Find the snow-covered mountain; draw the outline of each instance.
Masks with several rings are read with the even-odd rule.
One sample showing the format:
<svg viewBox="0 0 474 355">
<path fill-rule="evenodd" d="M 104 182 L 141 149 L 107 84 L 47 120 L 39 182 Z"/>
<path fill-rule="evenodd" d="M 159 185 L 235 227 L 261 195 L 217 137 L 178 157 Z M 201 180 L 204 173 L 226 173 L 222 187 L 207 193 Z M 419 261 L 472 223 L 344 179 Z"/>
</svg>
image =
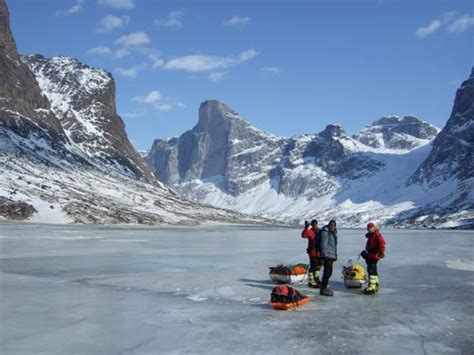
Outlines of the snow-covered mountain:
<svg viewBox="0 0 474 355">
<path fill-rule="evenodd" d="M 439 129 L 426 122 L 420 121 L 419 118 L 411 116 L 400 117 L 396 116 L 388 116 L 380 119 L 362 129 L 356 134 L 353 137 L 362 143 L 371 147 L 380 148 L 395 149 L 401 151 L 409 151 L 415 148 L 428 144 L 438 133 Z"/>
<path fill-rule="evenodd" d="M 123 173 L 153 183 L 155 179 L 150 170 L 129 142 L 122 119 L 116 114 L 115 99 L 115 84 L 111 74 L 102 69 L 95 69 L 81 63 L 76 58 L 60 57 L 46 58 L 40 55 L 21 56 L 23 61 L 35 75 L 42 92 L 49 100 L 53 112 L 59 120 L 71 144 L 70 148 L 100 169 L 118 169 Z"/>
<path fill-rule="evenodd" d="M 190 199 L 233 210 L 288 221 L 298 221 L 314 217 L 324 220 L 337 217 L 347 226 L 362 226 L 370 219 L 393 225 L 402 225 L 408 223 L 412 226 L 454 226 L 472 224 L 474 213 L 472 209 L 447 208 L 442 215 L 433 206 L 453 206 L 451 196 L 458 191 L 457 181 L 446 179 L 443 184 L 429 187 L 414 180 L 418 173 L 420 165 L 438 150 L 439 135 L 435 141 L 432 152 L 431 142 L 441 130 L 418 118 L 411 116 L 402 117 L 392 116 L 382 118 L 365 127 L 351 138 L 340 125 L 329 125 L 320 133 L 286 138 L 274 136 L 255 128 L 222 102 L 211 100 L 203 103 L 199 110 L 199 119 L 196 126 L 179 137 L 155 140 L 146 160 L 160 180 L 170 185 Z M 472 205 L 472 183 L 468 188 L 470 194 L 464 196 L 462 201 Z"/>
<path fill-rule="evenodd" d="M 133 148 L 128 140 L 123 122 L 115 110 L 115 88 L 113 78 L 105 71 L 91 68 L 72 58 L 58 57 L 48 59 L 38 55 L 19 57 L 10 29 L 8 9 L 4 0 L 0 1 L 0 218 L 53 222 L 112 223 L 183 223 L 187 224 L 208 221 L 252 222 L 261 220 L 228 211 L 221 210 L 184 199 L 175 192 L 158 181 L 140 156 Z"/>
</svg>

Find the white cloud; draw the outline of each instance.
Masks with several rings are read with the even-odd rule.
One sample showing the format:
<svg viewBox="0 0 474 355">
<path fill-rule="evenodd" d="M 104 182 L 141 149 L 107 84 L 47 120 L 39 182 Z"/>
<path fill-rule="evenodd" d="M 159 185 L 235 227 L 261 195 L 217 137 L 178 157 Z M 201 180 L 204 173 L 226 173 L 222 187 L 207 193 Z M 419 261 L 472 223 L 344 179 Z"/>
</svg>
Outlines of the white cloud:
<svg viewBox="0 0 474 355">
<path fill-rule="evenodd" d="M 241 64 L 254 58 L 258 54 L 255 50 L 251 49 L 241 53 L 235 57 L 210 56 L 208 55 L 189 55 L 175 58 L 164 63 L 163 68 L 167 70 L 178 70 L 190 72 L 202 72 L 220 70 Z"/>
<path fill-rule="evenodd" d="M 203 55 L 189 55 L 187 56 L 177 57 L 166 62 L 163 67 L 168 70 L 179 70 L 191 72 L 196 72 L 209 71 L 217 69 L 221 69 L 230 67 L 235 61 L 231 58 L 227 57 L 223 57 Z"/>
<path fill-rule="evenodd" d="M 127 10 L 135 7 L 134 1 L 132 0 L 98 0 L 98 4 L 109 6 L 114 8 Z"/>
<path fill-rule="evenodd" d="M 110 48 L 106 47 L 99 46 L 99 47 L 90 48 L 87 52 L 89 55 L 93 55 L 108 56 L 112 54 L 112 52 Z"/>
<path fill-rule="evenodd" d="M 143 44 L 146 44 L 150 42 L 150 40 L 145 32 L 135 32 L 128 35 L 121 36 L 115 43 L 127 46 L 135 46 Z"/>
<path fill-rule="evenodd" d="M 416 35 L 417 36 L 421 38 L 425 37 L 433 33 L 441 27 L 441 22 L 438 20 L 433 20 L 429 25 L 420 27 L 417 29 L 415 33 Z"/>
<path fill-rule="evenodd" d="M 277 67 L 261 67 L 263 68 L 259 68 L 263 71 L 268 73 L 277 74 L 281 73 L 281 68 Z"/>
<path fill-rule="evenodd" d="M 172 110 L 174 106 L 170 104 L 165 103 L 161 103 L 159 104 L 155 104 L 154 107 L 157 111 L 165 112 L 170 111 Z"/>
<path fill-rule="evenodd" d="M 210 81 L 214 82 L 218 82 L 223 80 L 227 78 L 228 72 L 226 71 L 222 72 L 211 72 L 208 77 Z"/>
<path fill-rule="evenodd" d="M 228 20 L 227 20 L 222 23 L 227 26 L 231 26 L 248 24 L 251 22 L 251 18 L 249 17 L 238 16 L 234 16 Z"/>
<path fill-rule="evenodd" d="M 158 90 L 151 90 L 147 95 L 141 96 L 132 97 L 132 101 L 148 105 L 152 107 L 157 111 L 163 112 L 172 110 L 177 107 L 183 107 L 183 104 L 172 99 L 164 98 Z"/>
<path fill-rule="evenodd" d="M 82 9 L 85 2 L 84 0 L 77 0 L 77 1 L 73 6 L 66 10 L 60 10 L 56 11 L 57 16 L 58 15 L 62 15 L 66 16 L 75 14 L 79 13 Z"/>
<path fill-rule="evenodd" d="M 155 59 L 154 58 L 152 65 L 152 69 L 156 69 L 162 67 L 164 64 L 165 63 L 163 59 L 159 58 Z"/>
<path fill-rule="evenodd" d="M 97 47 L 91 48 L 87 50 L 87 54 L 97 56 L 104 56 L 111 57 L 114 59 L 121 59 L 129 55 L 130 53 L 131 52 L 124 48 L 120 48 L 114 51 L 110 48 L 108 47 L 101 46 Z"/>
<path fill-rule="evenodd" d="M 466 31 L 470 28 L 474 26 L 474 16 L 468 15 L 470 14 L 459 15 L 457 11 L 449 11 L 444 14 L 440 19 L 434 19 L 431 23 L 426 26 L 419 27 L 415 33 L 418 37 L 422 38 L 427 36 L 433 33 L 439 29 L 443 26 L 447 26 L 446 31 L 449 33 L 461 33 Z"/>
<path fill-rule="evenodd" d="M 98 32 L 103 33 L 110 32 L 118 28 L 124 27 L 128 24 L 130 20 L 130 16 L 120 16 L 120 17 L 112 15 L 108 15 L 104 16 L 99 23 L 99 25 Z"/>
<path fill-rule="evenodd" d="M 130 51 L 124 48 L 119 48 L 114 52 L 113 57 L 116 59 L 121 59 L 129 55 L 130 53 Z"/>
<path fill-rule="evenodd" d="M 135 78 L 137 76 L 139 72 L 145 68 L 145 65 L 141 64 L 137 65 L 135 65 L 129 68 L 118 67 L 116 68 L 115 69 L 116 72 L 125 77 Z"/>
<path fill-rule="evenodd" d="M 154 90 L 150 92 L 145 96 L 137 96 L 132 99 L 133 101 L 141 103 L 145 103 L 150 104 L 155 103 L 161 100 L 161 95 L 159 91 L 155 90 Z"/>
<path fill-rule="evenodd" d="M 474 16 L 473 16 L 466 14 L 461 16 L 456 19 L 448 26 L 447 31 L 451 33 L 461 33 L 466 31 L 473 26 L 474 26 Z"/>
<path fill-rule="evenodd" d="M 245 62 L 250 60 L 256 57 L 258 54 L 255 50 L 251 49 L 248 50 L 243 52 L 239 54 L 240 61 Z"/>
<path fill-rule="evenodd" d="M 447 12 L 443 15 L 443 19 L 442 19 L 444 24 L 450 23 L 456 17 L 458 13 L 457 11 L 451 11 Z"/>
<path fill-rule="evenodd" d="M 184 26 L 183 21 L 184 11 L 180 10 L 175 10 L 177 11 L 170 11 L 167 16 L 166 18 L 158 19 L 154 21 L 154 24 L 158 26 L 169 27 L 175 27 L 180 28 Z"/>
</svg>

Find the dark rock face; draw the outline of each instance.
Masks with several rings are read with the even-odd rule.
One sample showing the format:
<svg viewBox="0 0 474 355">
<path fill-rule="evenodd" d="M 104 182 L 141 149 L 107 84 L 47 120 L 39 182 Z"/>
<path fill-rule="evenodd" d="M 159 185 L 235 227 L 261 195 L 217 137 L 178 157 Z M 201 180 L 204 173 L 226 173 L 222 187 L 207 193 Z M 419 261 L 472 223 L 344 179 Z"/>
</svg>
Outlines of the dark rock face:
<svg viewBox="0 0 474 355">
<path fill-rule="evenodd" d="M 437 185 L 451 178 L 455 178 L 461 181 L 465 181 L 474 177 L 474 71 L 473 67 L 469 78 L 461 84 L 460 88 L 457 90 L 453 108 L 451 115 L 445 126 L 433 142 L 433 148 L 430 155 L 422 164 L 411 178 L 409 183 L 425 182 L 431 185 Z M 470 188 L 472 191 L 472 182 Z"/>
<path fill-rule="evenodd" d="M 368 146 L 376 148 L 382 148 L 406 150 L 410 150 L 424 144 L 428 141 L 434 139 L 438 133 L 438 129 L 430 124 L 414 116 L 405 116 L 403 117 L 393 116 L 384 117 L 365 127 L 353 136 L 353 138 Z"/>
<path fill-rule="evenodd" d="M 17 201 L 7 198 L 3 196 L 0 196 L 0 216 L 6 219 L 13 220 L 26 220 L 30 218 L 34 213 L 37 213 L 37 210 L 31 205 L 24 202 Z"/>
<path fill-rule="evenodd" d="M 220 188 L 231 194 L 237 194 L 259 184 L 268 177 L 268 174 L 272 167 L 272 162 L 280 155 L 284 148 L 284 140 L 257 130 L 244 120 L 234 111 L 224 104 L 214 100 L 204 102 L 200 107 L 198 124 L 191 130 L 186 132 L 180 137 L 167 140 L 156 139 L 146 160 L 153 167 L 156 176 L 162 181 L 171 185 L 196 179 L 206 180 L 210 179 L 216 181 Z"/>
<path fill-rule="evenodd" d="M 199 112 L 199 120 L 196 126 L 179 137 L 166 140 L 156 139 L 146 159 L 160 180 L 179 189 L 178 185 L 198 180 L 211 182 L 225 193 L 233 196 L 237 196 L 261 184 L 269 181 L 275 190 L 288 196 L 308 195 L 309 190 L 312 196 L 321 196 L 332 191 L 336 185 L 329 175 L 339 177 L 356 178 L 366 173 L 366 169 L 379 170 L 384 164 L 374 159 L 355 153 L 351 148 L 355 143 L 339 125 L 328 125 L 324 131 L 316 135 L 287 138 L 278 137 L 259 130 L 243 119 L 233 110 L 221 102 L 212 100 L 202 103 Z M 325 171 L 326 175 L 295 175 L 293 171 L 305 164 L 312 164 Z"/>
<path fill-rule="evenodd" d="M 48 140 L 54 145 L 61 146 L 67 141 L 67 139 L 61 125 L 50 109 L 49 101 L 44 97 L 36 81 L 34 76 L 27 67 L 21 62 L 16 49 L 16 45 L 10 30 L 9 16 L 8 9 L 4 0 L 0 0 L 0 114 L 0 129 L 13 131 L 20 136 L 26 137 L 32 134 L 36 135 L 36 137 Z"/>
<path fill-rule="evenodd" d="M 12 60 L 18 59 L 16 44 L 11 33 L 9 18 L 9 12 L 5 2 L 5 0 L 0 0 L 0 54 L 2 55 L 9 56 Z"/>
<path fill-rule="evenodd" d="M 52 110 L 58 118 L 75 151 L 82 155 L 91 163 L 100 168 L 112 169 L 149 182 L 154 183 L 155 179 L 148 167 L 129 142 L 122 119 L 116 114 L 115 95 L 115 84 L 111 74 L 104 70 L 92 68 L 81 63 L 76 58 L 62 57 L 46 58 L 40 55 L 21 57 L 23 61 L 35 75 L 42 91 L 50 101 Z"/>
</svg>

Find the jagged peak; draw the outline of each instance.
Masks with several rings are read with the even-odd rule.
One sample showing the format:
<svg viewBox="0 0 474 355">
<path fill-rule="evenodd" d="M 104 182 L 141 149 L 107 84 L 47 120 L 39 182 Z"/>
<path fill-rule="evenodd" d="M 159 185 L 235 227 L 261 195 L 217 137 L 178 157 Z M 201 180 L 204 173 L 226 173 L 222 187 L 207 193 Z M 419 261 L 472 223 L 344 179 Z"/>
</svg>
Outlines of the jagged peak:
<svg viewBox="0 0 474 355">
<path fill-rule="evenodd" d="M 217 124 L 228 124 L 234 120 L 238 120 L 242 122 L 245 122 L 250 125 L 247 121 L 243 120 L 237 112 L 224 103 L 218 100 L 207 100 L 202 102 L 199 108 L 199 119 L 198 123 L 197 128 L 201 130 L 206 130 L 212 128 Z"/>
<path fill-rule="evenodd" d="M 216 112 L 221 114 L 227 117 L 230 116 L 240 117 L 239 114 L 230 107 L 221 101 L 214 99 L 210 99 L 212 100 L 207 100 L 201 103 L 199 110 L 199 115 L 209 115 Z"/>
<path fill-rule="evenodd" d="M 390 115 L 388 116 L 384 116 L 370 124 L 365 127 L 382 126 L 392 126 L 396 125 L 415 124 L 427 124 L 432 126 L 431 124 L 416 116 L 412 115 L 400 116 L 394 115 Z"/>
<path fill-rule="evenodd" d="M 326 127 L 319 135 L 326 138 L 341 137 L 347 136 L 347 134 L 345 130 L 341 124 L 330 124 L 326 126 Z"/>
<path fill-rule="evenodd" d="M 56 82 L 58 91 L 66 90 L 69 92 L 71 87 L 79 87 L 84 89 L 88 92 L 92 94 L 99 90 L 103 90 L 111 86 L 115 86 L 112 74 L 104 69 L 96 68 L 91 67 L 82 63 L 76 57 L 58 56 L 48 58 L 38 54 L 21 56 L 21 60 L 28 65 L 31 71 L 37 76 L 37 80 L 46 80 L 46 77 Z M 46 73 L 54 73 L 54 75 L 43 75 Z M 47 85 L 51 90 L 51 85 Z"/>
<path fill-rule="evenodd" d="M 90 70 L 99 73 L 104 74 L 112 79 L 112 74 L 106 70 L 102 68 L 95 68 L 81 62 L 78 58 L 69 56 L 60 56 L 46 57 L 40 54 L 32 54 L 30 55 L 22 55 L 21 58 L 24 62 L 29 62 L 45 64 L 48 63 L 60 67 L 73 66 L 75 70 L 82 70 L 80 69 Z"/>
</svg>

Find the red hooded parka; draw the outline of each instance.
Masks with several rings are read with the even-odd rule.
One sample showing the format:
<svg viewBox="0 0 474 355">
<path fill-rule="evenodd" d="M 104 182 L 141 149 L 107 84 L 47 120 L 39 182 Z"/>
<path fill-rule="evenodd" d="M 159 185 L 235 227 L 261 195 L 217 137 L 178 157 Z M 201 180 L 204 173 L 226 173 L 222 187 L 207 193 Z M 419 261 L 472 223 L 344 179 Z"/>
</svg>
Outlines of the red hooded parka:
<svg viewBox="0 0 474 355">
<path fill-rule="evenodd" d="M 370 232 L 366 234 L 367 240 L 365 251 L 366 250 L 368 254 L 366 259 L 370 260 L 374 260 L 378 261 L 381 257 L 380 256 L 385 254 L 385 242 L 384 238 L 382 234 L 378 229 L 374 233 L 370 233 Z"/>
<path fill-rule="evenodd" d="M 320 251 L 316 249 L 316 245 L 317 231 L 311 228 L 305 228 L 302 232 L 301 237 L 302 235 L 302 238 L 308 239 L 308 245 L 307 252 L 310 258 L 311 257 L 320 257 Z"/>
</svg>

